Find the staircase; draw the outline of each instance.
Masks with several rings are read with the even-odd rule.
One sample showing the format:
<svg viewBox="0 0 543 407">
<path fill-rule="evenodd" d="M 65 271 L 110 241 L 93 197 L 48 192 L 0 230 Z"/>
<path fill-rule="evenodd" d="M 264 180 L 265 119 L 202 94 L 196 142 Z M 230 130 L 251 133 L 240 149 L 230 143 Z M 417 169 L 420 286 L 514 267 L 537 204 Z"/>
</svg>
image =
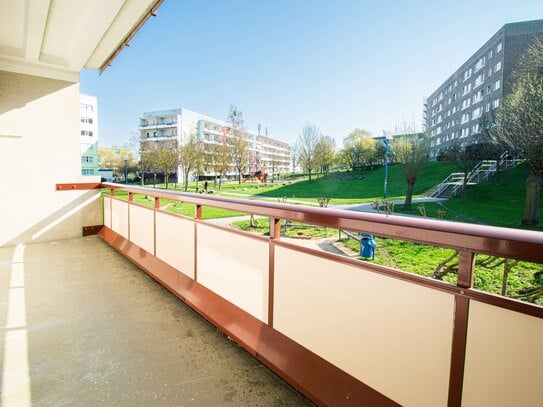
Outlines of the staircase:
<svg viewBox="0 0 543 407">
<path fill-rule="evenodd" d="M 455 196 L 462 191 L 464 174 L 459 172 L 452 173 L 439 184 L 432 188 L 425 194 L 427 197 L 448 199 Z M 482 160 L 468 173 L 467 181 L 467 185 L 473 185 L 487 180 L 496 173 L 497 167 L 497 160 Z M 500 156 L 499 160 L 500 170 L 511 168 L 519 164 L 524 160 L 520 159 L 507 159 L 508 156 L 507 151 Z"/>
</svg>

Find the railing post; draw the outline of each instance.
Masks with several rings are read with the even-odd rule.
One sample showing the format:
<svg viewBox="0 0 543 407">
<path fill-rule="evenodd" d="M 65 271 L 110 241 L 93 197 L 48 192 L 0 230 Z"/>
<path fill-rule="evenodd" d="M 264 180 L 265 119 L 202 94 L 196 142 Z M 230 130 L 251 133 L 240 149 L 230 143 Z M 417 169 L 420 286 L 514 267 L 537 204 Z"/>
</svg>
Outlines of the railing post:
<svg viewBox="0 0 543 407">
<path fill-rule="evenodd" d="M 129 192 L 128 197 L 128 203 L 127 207 L 128 215 L 128 228 L 127 226 L 128 232 L 128 239 L 129 241 L 131 240 L 131 236 L 130 219 L 130 210 L 131 204 L 129 204 L 133 202 L 133 193 Z"/>
<path fill-rule="evenodd" d="M 274 284 L 275 262 L 275 241 L 280 239 L 280 229 L 281 227 L 280 218 L 270 217 L 269 227 L 270 227 L 269 257 L 269 271 L 268 294 L 268 325 L 273 328 L 273 320 L 274 298 Z"/>
<path fill-rule="evenodd" d="M 455 305 L 453 335 L 452 343 L 450 373 L 449 382 L 448 407 L 461 406 L 462 398 L 465 361 L 469 310 L 469 299 L 463 295 L 465 291 L 461 290 L 459 295 L 455 295 Z M 459 256 L 457 286 L 463 289 L 468 289 L 473 286 L 474 276 L 475 254 L 468 251 L 460 251 Z"/>
<path fill-rule="evenodd" d="M 153 255 L 156 256 L 156 211 L 160 209 L 160 198 L 155 196 L 154 201 L 153 219 L 154 239 L 154 251 Z"/>
<path fill-rule="evenodd" d="M 198 222 L 195 221 L 194 224 L 194 280 L 197 281 L 197 252 L 198 242 L 197 237 L 198 239 L 197 232 Z M 203 212 L 203 206 L 198 204 L 195 207 L 195 219 L 198 220 L 202 220 Z"/>
</svg>

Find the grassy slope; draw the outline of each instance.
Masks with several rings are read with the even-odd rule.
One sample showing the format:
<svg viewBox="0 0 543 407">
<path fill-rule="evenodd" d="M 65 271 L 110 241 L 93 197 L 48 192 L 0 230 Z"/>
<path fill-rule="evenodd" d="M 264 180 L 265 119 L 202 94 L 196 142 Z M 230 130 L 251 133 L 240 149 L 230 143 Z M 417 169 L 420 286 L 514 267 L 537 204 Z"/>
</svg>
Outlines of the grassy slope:
<svg viewBox="0 0 543 407">
<path fill-rule="evenodd" d="M 310 182 L 306 180 L 267 188 L 261 185 L 244 185 L 245 191 L 241 191 L 240 186 L 230 185 L 224 190 L 231 190 L 235 187 L 238 192 L 250 195 L 272 197 L 284 197 L 315 201 L 317 197 L 332 197 L 331 203 L 342 204 L 365 202 L 382 199 L 383 191 L 384 169 L 378 168 L 372 171 L 360 172 L 339 172 L 315 179 Z M 415 186 L 414 193 L 419 195 L 443 180 L 454 168 L 450 163 L 432 162 L 426 164 Z M 388 199 L 399 199 L 404 198 L 406 187 L 400 165 L 389 166 L 387 194 Z"/>
<path fill-rule="evenodd" d="M 499 226 L 520 228 L 524 209 L 525 187 L 525 181 L 528 169 L 527 165 L 523 164 L 512 169 L 502 172 L 500 176 L 500 184 L 496 186 L 494 178 L 478 185 L 468 186 L 466 202 L 462 203 L 460 196 L 456 197 L 444 202 L 441 207 L 436 204 L 425 204 L 428 217 L 435 217 L 437 208 L 446 210 L 445 220 L 450 220 Z M 398 208 L 397 212 L 419 215 L 417 208 L 409 212 Z M 540 206 L 540 218 L 543 219 L 543 213 Z M 543 230 L 542 226 L 535 230 Z"/>
</svg>

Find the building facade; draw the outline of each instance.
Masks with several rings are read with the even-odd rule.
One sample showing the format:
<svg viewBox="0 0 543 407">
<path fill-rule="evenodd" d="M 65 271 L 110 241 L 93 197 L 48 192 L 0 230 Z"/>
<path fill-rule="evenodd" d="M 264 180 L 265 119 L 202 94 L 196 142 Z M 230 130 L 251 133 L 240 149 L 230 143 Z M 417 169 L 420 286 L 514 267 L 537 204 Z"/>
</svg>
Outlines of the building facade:
<svg viewBox="0 0 543 407">
<path fill-rule="evenodd" d="M 211 151 L 216 147 L 230 144 L 233 134 L 229 123 L 183 108 L 150 112 L 145 112 L 140 119 L 140 140 L 143 151 L 145 143 L 156 142 L 175 142 L 180 146 L 184 145 L 193 137 L 203 144 L 208 158 L 211 156 Z M 245 134 L 250 152 L 246 167 L 245 174 L 250 175 L 261 171 L 270 175 L 291 172 L 291 150 L 289 144 L 261 134 L 247 130 Z M 204 165 L 202 176 L 207 177 L 218 175 L 210 160 L 206 159 Z M 225 176 L 236 176 L 236 170 L 232 162 L 228 167 Z M 181 179 L 181 171 L 178 171 L 178 179 Z"/>
<path fill-rule="evenodd" d="M 449 148 L 452 143 L 459 143 L 463 147 L 477 142 L 485 122 L 492 119 L 493 115 L 503 99 L 511 91 L 512 81 L 512 73 L 521 55 L 537 35 L 543 33 L 543 20 L 530 21 L 506 24 L 464 63 L 424 101 L 424 119 L 430 137 L 429 144 L 430 158 L 435 159 Z"/>
<path fill-rule="evenodd" d="M 81 149 L 81 174 L 84 176 L 95 176 L 99 175 L 98 170 L 99 165 L 98 160 L 98 127 L 97 104 L 97 98 L 93 96 L 82 94 L 80 94 L 80 127 Z"/>
</svg>

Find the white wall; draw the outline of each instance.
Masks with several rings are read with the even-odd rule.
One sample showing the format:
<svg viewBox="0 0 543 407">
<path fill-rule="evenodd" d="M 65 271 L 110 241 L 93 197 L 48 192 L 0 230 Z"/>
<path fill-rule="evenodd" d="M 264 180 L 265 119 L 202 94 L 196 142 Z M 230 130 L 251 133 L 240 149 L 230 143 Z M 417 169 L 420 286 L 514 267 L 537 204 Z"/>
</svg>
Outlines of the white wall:
<svg viewBox="0 0 543 407">
<path fill-rule="evenodd" d="M 101 223 L 98 190 L 56 192 L 55 183 L 77 182 L 81 179 L 79 96 L 79 83 L 49 79 L 28 75 L 0 71 L 0 160 L 0 178 L 2 185 L 0 200 L 0 247 L 18 244 L 81 236 L 82 227 Z M 86 176 L 85 182 L 94 181 Z"/>
</svg>

